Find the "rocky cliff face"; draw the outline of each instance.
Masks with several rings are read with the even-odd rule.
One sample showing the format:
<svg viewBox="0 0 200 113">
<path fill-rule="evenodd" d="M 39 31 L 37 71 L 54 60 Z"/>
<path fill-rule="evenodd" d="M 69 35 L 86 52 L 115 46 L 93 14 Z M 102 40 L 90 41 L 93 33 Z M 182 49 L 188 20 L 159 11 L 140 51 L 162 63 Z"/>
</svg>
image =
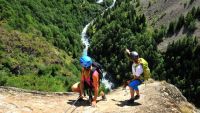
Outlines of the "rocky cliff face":
<svg viewBox="0 0 200 113">
<path fill-rule="evenodd" d="M 189 103 L 186 99 L 176 87 L 172 85 L 165 82 L 152 81 L 151 83 L 143 84 L 140 87 L 141 97 L 138 101 L 137 99 L 134 104 L 127 104 L 126 100 L 130 98 L 128 87 L 126 90 L 122 90 L 122 88 L 114 89 L 111 93 L 107 94 L 107 101 L 101 100 L 101 97 L 98 97 L 97 107 L 91 107 L 88 102 L 86 96 L 85 101 L 77 102 L 73 105 L 79 94 L 71 93 L 51 93 L 43 92 L 29 91 L 20 89 L 4 87 L 0 87 L 0 113 L 72 113 L 70 112 L 77 113 L 117 113 L 174 113 L 195 113 L 199 112 L 193 105 Z"/>
</svg>

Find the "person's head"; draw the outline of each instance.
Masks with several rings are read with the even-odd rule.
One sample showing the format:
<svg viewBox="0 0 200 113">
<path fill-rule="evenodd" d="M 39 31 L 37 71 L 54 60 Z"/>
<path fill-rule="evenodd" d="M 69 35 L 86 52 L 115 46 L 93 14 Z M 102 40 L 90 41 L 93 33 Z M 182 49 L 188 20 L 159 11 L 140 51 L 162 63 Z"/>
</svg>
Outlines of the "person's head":
<svg viewBox="0 0 200 113">
<path fill-rule="evenodd" d="M 92 59 L 88 56 L 85 55 L 80 58 L 80 63 L 83 68 L 87 70 L 89 70 L 92 64 Z"/>
<path fill-rule="evenodd" d="M 131 57 L 133 61 L 137 63 L 139 58 L 139 54 L 135 51 L 133 51 L 130 53 L 130 57 Z"/>
</svg>

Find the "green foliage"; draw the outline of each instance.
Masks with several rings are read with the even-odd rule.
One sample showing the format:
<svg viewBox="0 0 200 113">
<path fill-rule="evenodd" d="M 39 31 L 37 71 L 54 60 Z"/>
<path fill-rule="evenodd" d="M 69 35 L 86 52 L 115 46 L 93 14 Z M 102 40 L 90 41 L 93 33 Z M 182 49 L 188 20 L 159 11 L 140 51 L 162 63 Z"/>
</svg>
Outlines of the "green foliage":
<svg viewBox="0 0 200 113">
<path fill-rule="evenodd" d="M 190 6 L 195 0 L 190 0 L 190 4 L 189 2 Z"/>
<path fill-rule="evenodd" d="M 105 87 L 105 86 L 102 82 L 99 89 L 99 91 L 103 91 L 106 95 L 109 91 L 109 89 Z"/>
<path fill-rule="evenodd" d="M 189 32 L 194 32 L 196 28 L 196 23 L 197 22 L 194 21 L 190 22 L 190 23 L 188 27 Z"/>
<path fill-rule="evenodd" d="M 168 31 L 167 31 L 166 35 L 173 35 L 175 33 L 179 32 L 182 27 L 184 27 L 188 34 L 189 33 L 194 32 L 196 28 L 196 19 L 199 19 L 200 10 L 199 6 L 198 8 L 193 7 L 191 11 L 187 13 L 188 14 L 184 17 L 183 15 L 180 16 L 177 22 L 175 21 L 171 21 L 168 27 Z"/>
<path fill-rule="evenodd" d="M 184 16 L 182 14 L 179 18 L 175 29 L 177 33 L 180 29 L 181 29 L 184 24 Z"/>
<path fill-rule="evenodd" d="M 61 91 L 70 90 L 70 86 L 79 78 L 80 72 L 80 68 L 79 64 L 75 58 L 79 57 L 82 52 L 82 47 L 80 38 L 80 34 L 84 26 L 95 17 L 100 14 L 102 10 L 106 8 L 105 3 L 109 6 L 112 2 L 112 0 L 106 0 L 101 4 L 97 4 L 92 0 L 65 0 L 61 1 L 53 0 L 50 1 L 46 0 L 40 0 L 28 1 L 20 0 L 16 1 L 4 0 L 0 0 L 0 7 L 1 11 L 0 16 L 0 33 L 1 31 L 0 40 L 0 74 L 4 76 L 0 76 L 0 85 L 6 85 L 20 87 L 30 89 L 49 91 Z M 29 83 L 25 81 L 31 81 L 31 79 L 36 79 Z M 18 83 L 17 81 L 23 81 L 22 83 Z M 10 30 L 7 32 L 5 29 Z"/>
<path fill-rule="evenodd" d="M 200 7 L 198 7 L 196 11 L 195 17 L 200 20 Z"/>
<path fill-rule="evenodd" d="M 1 70 L 0 73 L 0 86 L 2 86 L 6 85 L 7 81 L 7 77 L 9 76 L 9 73 L 3 70 Z M 2 69 L 2 66 L 1 67 Z"/>
<path fill-rule="evenodd" d="M 167 33 L 170 35 L 174 34 L 174 33 L 176 26 L 176 22 L 170 22 L 169 27 Z"/>
<path fill-rule="evenodd" d="M 63 51 L 56 48 L 51 44 L 47 42 L 44 38 L 31 34 L 26 34 L 15 31 L 11 31 L 9 33 L 1 28 L 0 43 L 0 71 L 0 85 L 12 86 L 43 91 L 69 91 L 70 85 L 78 79 L 80 74 L 79 70 L 76 68 L 78 67 L 76 61 L 74 60 Z"/>
<path fill-rule="evenodd" d="M 148 61 L 150 68 L 154 68 L 158 66 L 159 62 L 159 53 L 156 52 L 156 45 L 155 41 L 152 37 L 152 33 L 151 30 L 147 30 L 147 26 L 145 16 L 142 14 L 138 14 L 136 9 L 137 1 L 131 1 L 128 0 L 124 1 L 117 1 L 114 8 L 106 11 L 102 16 L 97 17 L 96 21 L 89 28 L 88 34 L 90 35 L 91 47 L 89 51 L 90 56 L 91 56 L 96 60 L 100 62 L 104 67 L 112 76 L 112 77 L 119 86 L 124 79 L 130 78 L 131 72 L 131 68 L 131 63 L 125 52 L 125 48 L 129 48 L 131 50 L 135 50 L 139 52 L 141 57 L 144 57 Z M 158 72 L 153 72 L 156 73 Z"/>
<path fill-rule="evenodd" d="M 194 22 L 194 17 L 190 11 L 186 16 L 185 19 L 185 26 L 188 27 L 193 20 Z"/>
<path fill-rule="evenodd" d="M 157 44 L 158 44 L 163 41 L 163 38 L 166 34 L 166 29 L 163 25 L 160 29 L 155 29 L 153 34 L 153 38 L 154 38 Z"/>
<path fill-rule="evenodd" d="M 60 81 L 55 79 L 54 77 L 48 76 L 37 77 L 36 75 L 23 75 L 21 76 L 8 77 L 10 78 L 8 79 L 6 85 L 10 86 L 19 87 L 26 89 L 29 89 L 41 91 L 64 91 L 64 87 L 62 82 Z"/>
<path fill-rule="evenodd" d="M 82 49 L 80 37 L 81 30 L 83 29 L 84 25 L 90 21 L 105 8 L 97 4 L 93 1 L 81 0 L 65 0 L 61 1 L 51 0 L 52 1 L 44 0 L 25 1 L 23 0 L 14 1 L 6 0 L 0 0 L 0 7 L 1 11 L 0 16 L 0 21 L 5 21 L 4 25 L 11 29 L 19 30 L 28 33 L 32 33 L 38 36 L 42 36 L 46 38 L 50 42 L 57 47 L 66 51 L 66 52 L 74 57 L 78 57 L 82 53 Z"/>
<path fill-rule="evenodd" d="M 187 14 L 185 18 L 185 27 L 190 31 L 188 32 L 192 32 L 196 29 L 195 22 L 196 8 L 193 8 L 192 11 Z"/>
<path fill-rule="evenodd" d="M 187 37 L 182 40 L 180 40 L 177 42 L 169 45 L 164 57 L 165 61 L 165 65 L 166 75 L 165 77 L 167 81 L 173 83 L 171 84 L 175 84 L 178 88 L 180 88 L 183 93 L 189 100 L 193 102 L 197 105 L 200 105 L 199 101 L 195 99 L 199 97 L 200 93 L 199 91 L 198 93 L 198 89 L 200 77 L 199 72 L 200 74 L 200 54 L 199 56 L 200 51 L 200 47 L 196 38 L 195 39 L 191 37 Z"/>
</svg>

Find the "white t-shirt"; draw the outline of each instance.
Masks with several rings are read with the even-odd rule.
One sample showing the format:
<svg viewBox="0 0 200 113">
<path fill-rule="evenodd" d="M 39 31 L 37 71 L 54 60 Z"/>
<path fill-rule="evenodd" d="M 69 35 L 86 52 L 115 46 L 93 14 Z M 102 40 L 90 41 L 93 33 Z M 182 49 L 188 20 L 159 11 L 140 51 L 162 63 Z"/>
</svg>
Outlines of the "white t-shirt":
<svg viewBox="0 0 200 113">
<path fill-rule="evenodd" d="M 141 64 L 138 65 L 134 63 L 132 65 L 132 71 L 133 75 L 137 76 L 138 77 L 143 73 L 143 69 Z"/>
</svg>

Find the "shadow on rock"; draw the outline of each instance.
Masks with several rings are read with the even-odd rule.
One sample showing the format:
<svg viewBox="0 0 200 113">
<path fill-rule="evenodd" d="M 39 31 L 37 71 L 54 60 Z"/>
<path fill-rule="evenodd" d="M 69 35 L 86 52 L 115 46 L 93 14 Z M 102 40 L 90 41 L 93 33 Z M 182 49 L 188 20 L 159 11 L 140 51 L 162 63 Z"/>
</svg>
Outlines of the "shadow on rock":
<svg viewBox="0 0 200 113">
<path fill-rule="evenodd" d="M 90 104 L 88 100 L 83 100 L 79 101 L 73 100 L 68 100 L 68 102 L 67 103 L 71 105 L 73 105 L 77 107 L 82 106 L 90 106 Z"/>
<path fill-rule="evenodd" d="M 111 100 L 116 101 L 121 103 L 119 103 L 115 104 L 121 107 L 128 106 L 136 106 L 143 105 L 137 102 L 132 103 L 128 103 L 128 100 L 123 101 L 119 101 L 114 99 Z"/>
</svg>

